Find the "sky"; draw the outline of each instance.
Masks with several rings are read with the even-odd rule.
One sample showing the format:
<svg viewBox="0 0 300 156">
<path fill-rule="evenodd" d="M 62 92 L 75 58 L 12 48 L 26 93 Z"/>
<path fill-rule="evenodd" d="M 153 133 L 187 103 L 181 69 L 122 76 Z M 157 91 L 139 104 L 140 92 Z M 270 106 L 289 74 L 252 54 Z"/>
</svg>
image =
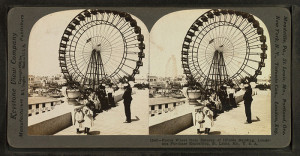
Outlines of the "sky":
<svg viewBox="0 0 300 156">
<path fill-rule="evenodd" d="M 181 66 L 181 51 L 184 38 L 188 30 L 195 20 L 209 9 L 198 9 L 196 10 L 186 10 L 174 12 L 166 15 L 159 19 L 152 28 L 150 34 L 150 45 L 151 49 L 150 58 L 150 75 L 163 76 L 161 77 L 176 75 L 169 72 L 172 71 L 176 71 L 178 75 L 183 75 L 183 70 Z M 270 46 L 267 47 L 269 48 L 267 51 L 268 59 L 264 61 L 266 61 L 266 67 L 262 68 L 262 75 L 258 76 L 258 78 L 268 78 L 271 72 L 271 68 L 270 67 L 271 63 L 270 58 Z M 255 18 L 259 20 L 261 26 L 263 27 L 265 35 L 269 38 L 269 34 L 265 26 L 262 21 L 255 17 Z M 170 58 L 175 57 L 176 63 L 168 63 Z M 177 70 L 169 68 L 175 68 L 167 64 L 176 64 Z M 270 41 L 268 39 L 266 44 L 270 45 Z"/>
<path fill-rule="evenodd" d="M 61 73 L 61 70 L 59 66 L 58 55 L 59 44 L 64 31 L 67 26 L 72 19 L 79 13 L 84 10 L 80 9 L 78 10 L 72 10 L 56 12 L 45 16 L 37 21 L 34 25 L 31 31 L 29 38 L 29 43 L 28 47 L 29 55 L 29 61 L 28 69 L 29 75 L 48 76 L 56 75 Z M 142 33 L 144 36 L 144 42 L 146 47 L 144 51 L 147 56 L 143 60 L 144 65 L 139 68 L 140 72 L 136 77 L 146 77 L 148 74 L 148 69 L 149 63 L 148 65 L 149 45 L 149 32 L 143 22 L 133 15 L 131 16 L 136 20 L 138 25 L 141 27 Z"/>
</svg>

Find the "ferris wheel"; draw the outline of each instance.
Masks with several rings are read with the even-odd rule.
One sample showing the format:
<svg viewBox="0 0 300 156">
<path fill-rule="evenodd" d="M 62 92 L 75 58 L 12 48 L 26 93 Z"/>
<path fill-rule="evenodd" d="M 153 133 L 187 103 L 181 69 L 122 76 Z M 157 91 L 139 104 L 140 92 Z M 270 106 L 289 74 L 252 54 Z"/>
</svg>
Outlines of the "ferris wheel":
<svg viewBox="0 0 300 156">
<path fill-rule="evenodd" d="M 141 29 L 137 24 L 136 20 L 132 18 L 130 14 L 122 12 L 107 10 L 89 9 L 83 11 L 73 18 L 66 28 L 62 36 L 59 48 L 59 60 L 61 71 L 66 77 L 70 76 L 82 85 L 91 88 L 96 88 L 101 84 L 108 80 L 114 83 L 118 83 L 120 79 L 126 78 L 128 80 L 134 79 L 134 75 L 139 74 L 139 67 L 143 65 L 142 59 L 146 56 L 143 51 L 145 48 L 144 37 L 141 33 Z"/>
<path fill-rule="evenodd" d="M 256 80 L 257 76 L 262 74 L 261 70 L 265 65 L 264 61 L 267 57 L 266 50 L 267 50 L 266 37 L 264 34 L 264 30 L 260 25 L 259 21 L 251 14 L 239 11 L 220 9 L 208 11 L 199 17 L 190 27 L 184 39 L 181 54 L 182 67 L 188 80 L 193 80 L 199 82 L 203 90 L 211 88 L 217 90 L 218 90 L 221 85 L 228 83 L 235 84 L 239 84 L 245 80 L 249 82 Z"/>
<path fill-rule="evenodd" d="M 59 47 L 59 60 L 61 71 L 66 77 L 71 76 L 76 81 L 80 83 L 81 85 L 95 89 L 101 84 L 108 80 L 112 83 L 118 83 L 120 79 L 132 80 L 136 74 L 139 74 L 139 67 L 143 65 L 142 59 L 146 56 L 143 51 L 145 48 L 144 37 L 141 33 L 141 29 L 137 24 L 137 22 L 130 14 L 123 12 L 107 10 L 88 9 L 81 12 L 73 18 L 64 31 Z"/>
</svg>

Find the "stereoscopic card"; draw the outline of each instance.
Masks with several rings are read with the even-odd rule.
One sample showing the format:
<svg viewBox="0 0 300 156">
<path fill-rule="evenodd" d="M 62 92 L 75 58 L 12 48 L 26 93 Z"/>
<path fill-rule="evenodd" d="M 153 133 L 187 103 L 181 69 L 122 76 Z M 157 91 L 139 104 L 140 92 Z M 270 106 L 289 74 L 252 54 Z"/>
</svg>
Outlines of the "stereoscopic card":
<svg viewBox="0 0 300 156">
<path fill-rule="evenodd" d="M 8 77 L 7 81 L 8 87 L 7 140 L 10 146 L 17 148 L 220 148 L 280 148 L 288 146 L 291 140 L 291 17 L 289 10 L 278 7 L 242 7 L 207 8 L 197 7 L 93 7 L 89 8 L 39 7 L 16 7 L 9 10 L 8 17 Z"/>
</svg>

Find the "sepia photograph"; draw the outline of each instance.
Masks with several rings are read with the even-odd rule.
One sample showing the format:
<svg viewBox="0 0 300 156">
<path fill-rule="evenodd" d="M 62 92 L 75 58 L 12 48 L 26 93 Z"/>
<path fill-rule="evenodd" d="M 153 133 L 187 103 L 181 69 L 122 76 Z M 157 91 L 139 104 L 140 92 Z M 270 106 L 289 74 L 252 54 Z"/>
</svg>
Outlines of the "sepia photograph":
<svg viewBox="0 0 300 156">
<path fill-rule="evenodd" d="M 268 30 L 263 21 L 253 14 L 236 10 L 228 9 L 196 9 L 194 10 L 183 10 L 170 13 L 160 18 L 155 24 L 150 32 L 150 45 L 151 49 L 150 58 L 149 93 L 149 135 L 271 135 L 271 59 L 270 38 Z"/>
<path fill-rule="evenodd" d="M 39 19 L 34 25 L 30 33 L 28 49 L 28 135 L 148 135 L 148 86 L 149 32 L 143 22 L 137 17 L 129 13 L 115 10 L 87 9 L 80 9 L 78 10 L 71 10 L 61 11 L 49 14 Z"/>
<path fill-rule="evenodd" d="M 8 145 L 14 148 L 76 148 L 80 149 L 87 148 L 133 148 L 137 149 L 156 148 L 179 150 L 189 148 L 201 151 L 213 148 L 288 148 L 292 138 L 292 111 L 291 84 L 292 50 L 291 26 L 292 22 L 291 9 L 272 7 L 239 7 L 207 8 L 203 6 L 153 7 L 124 6 L 114 7 L 85 7 L 18 7 L 9 9 L 7 23 L 7 51 L 7 123 L 6 128 Z"/>
</svg>

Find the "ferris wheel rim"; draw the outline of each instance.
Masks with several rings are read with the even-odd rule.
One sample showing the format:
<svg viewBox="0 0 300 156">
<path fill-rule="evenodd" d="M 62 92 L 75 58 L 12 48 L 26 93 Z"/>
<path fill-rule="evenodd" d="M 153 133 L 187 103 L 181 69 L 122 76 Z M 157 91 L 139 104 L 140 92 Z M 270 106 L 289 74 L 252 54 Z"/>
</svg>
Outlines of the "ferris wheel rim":
<svg viewBox="0 0 300 156">
<path fill-rule="evenodd" d="M 142 60 L 145 56 L 144 52 L 145 46 L 143 42 L 144 40 L 140 27 L 137 24 L 134 18 L 132 18 L 130 14 L 123 12 L 106 10 L 92 9 L 84 10 L 75 16 L 68 25 L 63 34 L 60 42 L 59 55 L 59 61 L 62 72 L 64 76 L 71 76 L 77 74 L 76 80 L 84 75 L 77 65 L 76 59 L 76 55 L 70 56 L 71 48 L 65 48 L 67 47 L 62 48 L 62 46 L 66 46 L 68 44 L 72 45 L 75 37 L 80 30 L 83 29 L 84 31 L 80 36 L 79 34 L 79 39 L 75 40 L 75 47 L 74 54 L 78 45 L 77 45 L 84 33 L 93 27 L 104 23 L 106 25 L 110 24 L 114 29 L 119 31 L 119 32 L 122 37 L 123 45 L 123 49 L 122 58 L 119 64 L 115 70 L 111 72 L 108 78 L 112 80 L 117 83 L 118 79 L 117 77 L 123 78 L 125 77 L 130 78 L 134 78 L 135 75 L 139 73 L 139 67 L 142 66 Z M 102 20 L 97 20 L 90 19 L 90 21 L 84 21 L 79 20 L 80 16 L 86 19 L 85 20 L 94 15 L 105 16 L 102 14 L 109 14 L 113 16 L 118 18 L 123 21 L 123 25 L 127 26 L 130 31 L 133 31 L 128 36 L 124 37 L 124 32 L 121 32 L 121 28 L 116 27 L 113 23 L 108 21 Z M 132 72 L 124 73 L 121 75 L 118 74 L 122 69 L 125 64 L 128 57 L 128 49 L 135 51 L 131 53 L 137 58 L 132 60 L 136 62 L 136 65 L 130 64 L 126 66 L 132 68 Z M 136 43 L 135 47 L 127 47 L 127 42 Z M 72 30 L 68 29 L 70 25 L 74 27 Z M 66 36 L 72 40 L 65 41 Z M 89 24 L 88 28 L 84 29 L 83 27 Z M 75 62 L 75 64 L 71 61 L 72 57 Z M 74 24 L 74 20 L 78 22 L 78 24 Z M 71 33 L 75 31 L 76 35 Z M 68 61 L 66 55 L 69 55 Z M 132 21 L 136 23 L 132 25 Z M 70 35 L 66 35 L 66 31 Z M 106 79 L 106 76 L 101 79 Z M 125 21 L 125 17 L 128 18 Z M 69 37 L 73 35 L 72 38 Z M 96 36 L 92 36 L 92 38 Z M 124 75 L 124 77 L 120 76 Z M 85 23 L 82 25 L 83 22 Z M 84 48 L 81 49 L 84 50 Z"/>
<path fill-rule="evenodd" d="M 265 39 L 261 42 L 261 54 L 262 56 L 258 63 L 259 64 L 256 70 L 252 76 L 251 74 L 251 78 L 255 78 L 259 75 L 261 74 L 261 68 L 264 67 L 264 61 L 266 58 L 266 53 L 267 47 L 266 42 L 266 38 L 263 32 L 263 29 L 259 26 L 259 22 L 256 20 L 252 14 L 242 12 L 238 11 L 222 9 L 217 9 L 213 10 L 210 10 L 201 15 L 200 17 L 195 20 L 186 33 L 181 52 L 182 60 L 181 58 L 182 64 L 182 66 L 184 70 L 184 73 L 187 77 L 187 79 L 195 79 L 195 73 L 192 72 L 190 68 L 190 64 L 193 64 L 194 67 L 199 66 L 199 62 L 197 59 L 197 65 L 195 65 L 195 61 L 189 62 L 191 60 L 186 57 L 190 55 L 190 54 L 189 50 L 191 42 L 191 40 L 195 40 L 197 39 L 193 39 L 193 32 L 197 32 L 195 30 L 204 25 L 201 25 L 206 22 L 205 19 L 206 17 L 206 20 L 210 18 L 209 16 L 213 16 L 212 19 L 219 18 L 217 17 L 218 15 L 220 20 L 220 15 L 224 13 L 225 11 L 225 14 L 229 14 L 229 12 L 233 15 L 237 16 L 239 19 L 241 16 L 242 20 L 244 20 L 254 27 L 254 22 L 258 23 L 258 27 L 254 30 L 258 31 L 259 28 L 262 32 L 256 36 L 260 37 Z M 247 48 L 245 58 L 242 64 L 237 72 L 232 75 L 231 78 L 236 78 L 244 70 L 249 60 L 251 50 Z M 199 72 L 203 72 L 198 70 L 196 74 L 197 75 L 199 75 L 200 79 L 206 75 Z M 202 20 L 202 17 L 205 17 L 204 20 Z M 194 58 L 194 56 L 192 56 L 192 61 Z M 236 28 L 240 30 L 238 26 Z M 200 34 L 202 33 L 198 33 L 198 37 Z M 194 55 L 194 53 L 191 53 L 191 55 Z M 196 68 L 192 69 L 195 71 Z M 203 35 L 203 39 L 204 37 L 206 35 Z M 186 39 L 188 41 L 190 42 L 186 42 Z M 242 30 L 241 32 L 244 34 Z M 248 44 L 247 42 L 247 46 L 249 46 Z M 247 39 L 247 37 L 244 38 Z M 190 31 L 193 30 L 195 31 Z M 197 51 L 199 50 L 198 48 Z M 197 54 L 198 56 L 198 51 Z"/>
</svg>

